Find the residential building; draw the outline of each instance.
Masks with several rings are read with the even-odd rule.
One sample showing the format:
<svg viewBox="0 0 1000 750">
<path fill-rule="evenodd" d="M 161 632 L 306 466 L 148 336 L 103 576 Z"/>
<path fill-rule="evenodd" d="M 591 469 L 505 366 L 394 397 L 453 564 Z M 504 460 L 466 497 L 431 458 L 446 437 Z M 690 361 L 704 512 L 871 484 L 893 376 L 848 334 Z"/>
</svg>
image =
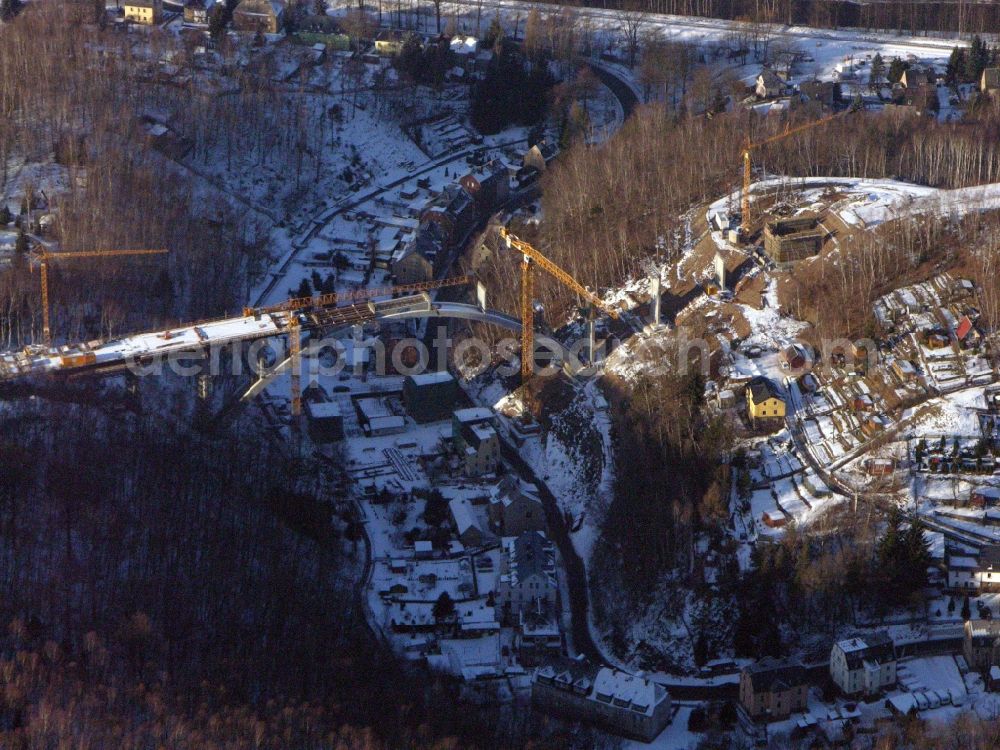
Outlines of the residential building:
<svg viewBox="0 0 1000 750">
<path fill-rule="evenodd" d="M 892 364 L 892 371 L 904 382 L 911 382 L 918 379 L 918 372 L 913 363 L 908 360 L 896 358 Z"/>
<path fill-rule="evenodd" d="M 785 403 L 780 392 L 771 380 L 763 377 L 756 377 L 751 380 L 747 387 L 746 392 L 748 407 L 748 414 L 752 422 L 756 424 L 761 421 L 782 420 L 785 416 Z"/>
<path fill-rule="evenodd" d="M 247 32 L 276 34 L 283 29 L 285 5 L 277 0 L 241 0 L 233 12 L 233 28 L 238 31 Z"/>
<path fill-rule="evenodd" d="M 375 40 L 375 51 L 379 56 L 390 57 L 397 55 L 402 51 L 405 41 L 405 37 L 403 31 L 388 29 L 379 32 Z"/>
<path fill-rule="evenodd" d="M 977 573 L 980 592 L 1000 592 L 1000 545 L 991 544 L 983 546 L 980 550 L 979 563 Z"/>
<path fill-rule="evenodd" d="M 207 26 L 209 22 L 211 13 L 214 9 L 215 4 L 214 0 L 187 0 L 184 5 L 183 15 L 185 24 L 200 26 Z"/>
<path fill-rule="evenodd" d="M 807 354 L 802 347 L 796 344 L 790 344 L 782 349 L 779 353 L 779 360 L 783 369 L 795 371 L 801 370 L 806 367 L 808 361 Z"/>
<path fill-rule="evenodd" d="M 554 159 L 558 152 L 558 147 L 553 143 L 544 140 L 530 147 L 523 157 L 522 164 L 522 169 L 533 169 L 540 173 L 545 171 L 548 164 Z"/>
<path fill-rule="evenodd" d="M 764 244 L 766 253 L 776 263 L 791 263 L 818 254 L 822 248 L 826 233 L 819 222 L 819 216 L 810 211 L 790 218 L 776 219 L 765 223 L 764 232 Z"/>
<path fill-rule="evenodd" d="M 537 494 L 525 490 L 517 477 L 509 474 L 492 490 L 489 509 L 491 527 L 494 532 L 502 536 L 516 536 L 529 531 L 546 531 L 546 523 L 542 501 Z"/>
<path fill-rule="evenodd" d="M 982 337 L 982 334 L 968 316 L 963 316 L 956 327 L 955 334 L 956 338 L 963 349 L 974 348 L 978 347 Z"/>
<path fill-rule="evenodd" d="M 980 80 L 980 88 L 981 92 L 994 96 L 1000 89 L 1000 68 L 996 67 L 991 67 L 983 70 Z"/>
<path fill-rule="evenodd" d="M 405 431 L 405 417 L 395 414 L 383 398 L 375 396 L 359 396 L 352 399 L 359 423 L 366 435 L 372 437 L 396 434 Z"/>
<path fill-rule="evenodd" d="M 839 84 L 832 81 L 820 81 L 819 80 L 803 82 L 799 87 L 799 93 L 810 101 L 820 102 L 825 107 L 832 108 L 841 101 L 842 96 Z"/>
<path fill-rule="evenodd" d="M 463 462 L 463 470 L 466 476 L 480 476 L 496 471 L 500 458 L 500 441 L 494 425 L 495 418 L 491 410 L 484 408 L 470 408 L 454 411 L 452 421 L 452 434 L 453 446 Z"/>
<path fill-rule="evenodd" d="M 477 548 L 496 541 L 483 527 L 472 507 L 471 501 L 466 498 L 456 498 L 449 501 L 449 508 L 456 535 L 463 545 L 467 548 Z"/>
<path fill-rule="evenodd" d="M 896 661 L 894 645 L 891 637 L 886 631 L 876 633 L 835 642 L 831 652 L 830 669 L 832 680 L 844 694 L 873 696 L 896 683 Z"/>
<path fill-rule="evenodd" d="M 469 173 L 460 179 L 460 184 L 474 199 L 482 215 L 491 214 L 505 203 L 509 197 L 510 179 L 508 168 L 497 159 L 487 164 L 480 173 Z"/>
<path fill-rule="evenodd" d="M 343 425 L 343 418 L 339 404 L 327 401 L 307 401 L 305 405 L 305 411 L 308 421 L 308 430 L 311 438 L 316 442 L 323 443 L 335 442 L 344 438 Z"/>
<path fill-rule="evenodd" d="M 945 554 L 945 566 L 947 574 L 947 584 L 948 588 L 957 590 L 974 591 L 979 588 L 979 561 L 974 555 L 953 550 L 949 548 Z"/>
<path fill-rule="evenodd" d="M 670 695 L 665 688 L 650 680 L 608 667 L 599 667 L 581 659 L 574 660 L 555 658 L 547 661 L 532 673 L 532 704 L 538 708 L 565 718 L 592 723 L 611 732 L 650 743 L 667 727 L 672 716 Z"/>
<path fill-rule="evenodd" d="M 162 4 L 162 0 L 125 0 L 123 7 L 124 16 L 125 20 L 140 24 L 149 25 L 158 24 L 162 19 L 163 9 Z"/>
<path fill-rule="evenodd" d="M 804 667 L 797 661 L 789 659 L 780 660 L 768 657 L 744 668 L 741 672 L 739 694 L 740 705 L 752 719 L 770 721 L 786 719 L 791 713 L 807 710 L 809 685 Z"/>
<path fill-rule="evenodd" d="M 421 252 L 417 242 L 412 241 L 395 253 L 390 263 L 391 272 L 397 284 L 413 284 L 433 280 L 435 276 L 434 257 L 429 257 Z"/>
<path fill-rule="evenodd" d="M 554 550 L 551 543 L 541 532 L 525 532 L 519 536 L 505 541 L 501 557 L 501 568 L 497 594 L 500 605 L 515 616 L 525 609 L 535 609 L 540 605 L 555 609 L 558 587 L 555 568 Z"/>
<path fill-rule="evenodd" d="M 970 497 L 969 502 L 970 506 L 981 508 L 994 507 L 1000 502 L 1000 487 L 986 486 L 981 486 L 973 489 L 970 493 Z"/>
<path fill-rule="evenodd" d="M 900 79 L 900 83 L 904 88 L 909 89 L 932 85 L 935 83 L 934 76 L 926 70 L 922 70 L 917 68 L 908 68 L 903 73 Z"/>
<path fill-rule="evenodd" d="M 973 619 L 965 622 L 964 629 L 963 654 L 970 669 L 983 673 L 989 672 L 991 667 L 1000 665 L 1000 620 L 991 620 Z"/>
<path fill-rule="evenodd" d="M 758 76 L 755 82 L 755 93 L 759 98 L 764 99 L 779 97 L 787 91 L 786 83 L 771 68 L 764 68 Z"/>
<path fill-rule="evenodd" d="M 409 375 L 404 379 L 402 395 L 404 404 L 409 416 L 419 423 L 427 423 L 446 419 L 451 416 L 453 407 L 458 396 L 458 383 L 448 371 L 441 371 Z"/>
</svg>

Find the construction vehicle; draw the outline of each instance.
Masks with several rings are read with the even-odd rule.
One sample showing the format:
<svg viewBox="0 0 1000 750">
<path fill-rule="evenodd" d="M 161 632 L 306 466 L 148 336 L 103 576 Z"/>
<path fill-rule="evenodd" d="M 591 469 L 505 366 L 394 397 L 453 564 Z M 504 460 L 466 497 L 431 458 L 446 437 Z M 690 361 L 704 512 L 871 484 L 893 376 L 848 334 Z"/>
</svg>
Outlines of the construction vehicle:
<svg viewBox="0 0 1000 750">
<path fill-rule="evenodd" d="M 521 374 L 522 386 L 526 386 L 533 375 L 534 363 L 534 324 L 533 305 L 534 269 L 536 265 L 598 309 L 617 320 L 620 316 L 619 311 L 603 302 L 600 298 L 580 284 L 567 272 L 549 259 L 528 243 L 519 239 L 502 226 L 497 229 L 499 235 L 509 249 L 521 254 L 521 297 L 520 312 L 522 331 L 521 354 Z M 524 388 L 523 403 L 530 404 L 530 395 L 528 389 Z"/>
<path fill-rule="evenodd" d="M 752 172 L 751 153 L 757 149 L 791 136 L 829 122 L 844 114 L 838 113 L 823 118 L 786 129 L 782 132 L 757 142 L 750 142 L 749 137 L 747 139 L 741 153 L 743 165 L 741 202 L 741 220 L 740 233 L 744 242 L 749 238 L 751 230 L 750 191 Z"/>
<path fill-rule="evenodd" d="M 40 266 L 42 307 L 43 317 L 43 335 L 45 347 L 51 349 L 51 336 L 49 294 L 48 285 L 48 262 L 56 260 L 72 260 L 86 258 L 155 255 L 165 254 L 169 251 L 163 249 L 143 250 L 111 250 L 68 252 L 49 252 L 42 244 L 35 247 L 34 256 Z"/>
</svg>

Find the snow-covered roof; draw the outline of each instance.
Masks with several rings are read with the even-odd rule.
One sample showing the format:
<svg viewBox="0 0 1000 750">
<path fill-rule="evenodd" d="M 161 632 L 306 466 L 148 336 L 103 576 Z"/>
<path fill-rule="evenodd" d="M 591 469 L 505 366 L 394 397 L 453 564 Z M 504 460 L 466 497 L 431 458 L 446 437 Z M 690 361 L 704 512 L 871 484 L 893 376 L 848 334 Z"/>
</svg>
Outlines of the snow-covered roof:
<svg viewBox="0 0 1000 750">
<path fill-rule="evenodd" d="M 424 373 L 410 376 L 414 384 L 418 386 L 424 386 L 445 383 L 454 381 L 454 377 L 446 370 Z"/>
<path fill-rule="evenodd" d="M 471 407 L 457 410 L 453 413 L 454 417 L 461 423 L 467 423 L 490 420 L 494 417 L 493 411 L 486 407 Z"/>
</svg>

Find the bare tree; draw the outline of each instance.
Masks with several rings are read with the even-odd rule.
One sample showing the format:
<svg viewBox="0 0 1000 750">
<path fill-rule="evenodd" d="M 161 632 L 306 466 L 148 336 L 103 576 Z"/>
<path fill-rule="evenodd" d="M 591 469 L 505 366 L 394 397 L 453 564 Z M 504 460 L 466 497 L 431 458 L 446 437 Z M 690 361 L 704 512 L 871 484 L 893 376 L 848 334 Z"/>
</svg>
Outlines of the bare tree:
<svg viewBox="0 0 1000 750">
<path fill-rule="evenodd" d="M 637 0 L 628 0 L 616 14 L 617 19 L 623 40 L 628 53 L 629 61 L 629 67 L 635 67 L 641 33 L 648 23 L 649 15 L 642 7 Z"/>
</svg>

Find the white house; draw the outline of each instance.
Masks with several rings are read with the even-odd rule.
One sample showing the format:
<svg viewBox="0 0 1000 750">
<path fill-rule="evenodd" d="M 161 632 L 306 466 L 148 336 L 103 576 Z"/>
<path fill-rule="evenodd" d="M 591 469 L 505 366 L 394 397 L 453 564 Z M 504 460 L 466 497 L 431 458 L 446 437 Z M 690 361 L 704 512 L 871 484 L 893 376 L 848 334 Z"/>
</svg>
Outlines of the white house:
<svg viewBox="0 0 1000 750">
<path fill-rule="evenodd" d="M 831 676 L 835 684 L 847 695 L 863 694 L 867 696 L 876 695 L 884 689 L 896 683 L 896 660 L 893 641 L 889 634 L 885 631 L 877 633 L 848 639 L 835 643 L 831 651 L 830 668 Z"/>
<path fill-rule="evenodd" d="M 948 551 L 946 562 L 948 587 L 954 589 L 972 591 L 995 592 L 1000 590 L 1000 545 L 986 545 L 980 550 L 978 558 L 971 554 L 964 554 Z"/>
</svg>

